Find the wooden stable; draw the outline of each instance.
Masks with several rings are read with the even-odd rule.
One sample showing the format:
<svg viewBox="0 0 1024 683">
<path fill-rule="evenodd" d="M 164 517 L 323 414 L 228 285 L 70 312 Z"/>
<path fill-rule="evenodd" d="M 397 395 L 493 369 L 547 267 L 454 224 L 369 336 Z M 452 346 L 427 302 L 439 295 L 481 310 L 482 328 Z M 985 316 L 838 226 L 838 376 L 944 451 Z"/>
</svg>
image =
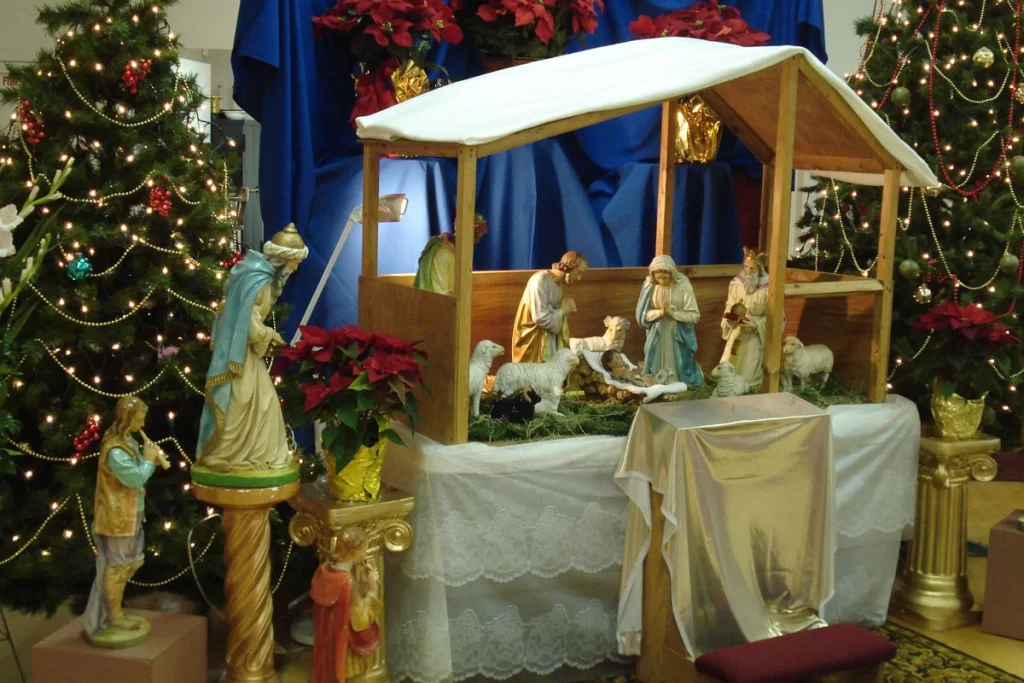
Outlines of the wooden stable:
<svg viewBox="0 0 1024 683">
<path fill-rule="evenodd" d="M 902 166 L 831 82 L 800 52 L 764 69 L 708 87 L 678 92 L 670 97 L 562 118 L 476 145 L 445 142 L 364 139 L 363 249 L 359 296 L 359 324 L 365 328 L 423 341 L 431 363 L 424 377 L 433 397 L 421 403 L 422 433 L 444 444 L 465 443 L 468 436 L 468 376 L 471 351 L 478 340 L 489 339 L 510 348 L 513 318 L 526 281 L 534 271 L 473 272 L 473 240 L 456 240 L 455 296 L 446 296 L 411 288 L 412 275 L 378 275 L 378 206 L 380 158 L 385 154 L 457 158 L 456 235 L 472 235 L 476 201 L 476 171 L 479 158 L 565 133 L 662 103 L 662 118 L 656 254 L 670 253 L 675 179 L 674 141 L 677 133 L 674 106 L 683 97 L 699 94 L 765 166 L 761 216 L 761 245 L 771 277 L 764 365 L 767 390 L 779 391 L 782 339 L 792 333 L 806 343 L 825 343 L 835 352 L 834 374 L 851 383 L 862 383 L 872 401 L 884 401 L 890 340 L 894 244 Z M 791 181 L 793 169 L 839 173 L 884 175 L 878 259 L 872 277 L 843 276 L 786 268 L 791 220 Z M 632 322 L 625 351 L 631 359 L 642 358 L 643 332 L 635 323 L 635 305 L 647 268 L 592 268 L 570 291 L 580 310 L 570 317 L 570 331 L 577 337 L 603 334 L 603 317 L 620 314 Z M 702 315 L 697 327 L 698 360 L 707 373 L 716 364 L 723 348 L 720 325 L 729 280 L 739 272 L 738 264 L 680 267 L 691 279 Z"/>
</svg>

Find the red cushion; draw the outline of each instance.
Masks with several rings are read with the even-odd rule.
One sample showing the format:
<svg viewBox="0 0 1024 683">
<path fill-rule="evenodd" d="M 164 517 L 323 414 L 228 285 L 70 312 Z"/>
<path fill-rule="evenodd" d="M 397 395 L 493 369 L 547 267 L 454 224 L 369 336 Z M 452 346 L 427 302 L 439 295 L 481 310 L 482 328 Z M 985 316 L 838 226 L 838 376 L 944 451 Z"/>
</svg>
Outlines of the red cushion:
<svg viewBox="0 0 1024 683">
<path fill-rule="evenodd" d="M 787 683 L 812 679 L 833 673 L 877 665 L 893 658 L 897 650 L 896 645 L 864 628 L 849 624 L 839 624 L 715 650 L 696 659 L 696 670 L 729 683 Z"/>
</svg>

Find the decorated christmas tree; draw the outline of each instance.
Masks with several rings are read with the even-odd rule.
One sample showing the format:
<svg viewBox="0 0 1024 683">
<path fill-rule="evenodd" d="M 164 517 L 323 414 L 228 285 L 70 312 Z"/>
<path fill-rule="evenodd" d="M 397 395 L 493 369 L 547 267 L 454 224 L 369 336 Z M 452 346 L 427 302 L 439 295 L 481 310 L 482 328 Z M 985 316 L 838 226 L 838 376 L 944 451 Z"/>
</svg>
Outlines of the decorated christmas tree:
<svg viewBox="0 0 1024 683">
<path fill-rule="evenodd" d="M 198 597 L 189 569 L 189 531 L 199 578 L 210 597 L 218 596 L 223 574 L 218 524 L 199 524 L 212 511 L 191 496 L 189 478 L 210 350 L 208 336 L 233 254 L 232 236 L 235 219 L 229 206 L 229 160 L 205 144 L 196 113 L 204 98 L 194 79 L 178 69 L 179 42 L 165 20 L 169 0 L 141 3 L 124 0 L 75 0 L 39 11 L 39 21 L 56 40 L 52 49 L 41 51 L 33 64 L 9 68 L 19 85 L 2 93 L 17 108 L 2 155 L 0 203 L 20 206 L 28 193 L 53 181 L 46 176 L 72 156 L 76 166 L 61 189 L 62 198 L 39 209 L 51 217 L 53 247 L 36 278 L 23 289 L 16 306 L 31 310 L 19 335 L 23 360 L 8 385 L 7 407 L 16 423 L 4 446 L 13 463 L 0 478 L 0 599 L 13 608 L 51 611 L 69 599 L 81 606 L 92 582 L 94 550 L 90 532 L 99 438 L 120 396 L 138 395 L 150 406 L 145 432 L 166 451 L 173 468 L 147 484 L 145 564 L 133 581 L 135 591 L 157 586 Z M 286 528 L 275 526 L 276 575 L 289 549 Z"/>
<path fill-rule="evenodd" d="M 879 4 L 878 14 L 858 21 L 856 30 L 866 41 L 858 71 L 846 77 L 852 89 L 931 165 L 943 186 L 932 189 L 903 188 L 900 199 L 890 365 L 890 389 L 915 400 L 924 409 L 933 390 L 986 401 L 984 423 L 988 431 L 1017 440 L 1021 402 L 1017 384 L 1024 381 L 1019 342 L 1024 289 L 1021 285 L 1022 231 L 1024 227 L 1024 145 L 1018 131 L 1024 124 L 1024 81 L 1017 65 L 1022 53 L 1019 0 L 898 1 Z M 881 204 L 881 188 L 847 185 L 828 178 L 818 178 L 804 216 L 800 265 L 825 271 L 868 275 L 874 266 Z"/>
</svg>

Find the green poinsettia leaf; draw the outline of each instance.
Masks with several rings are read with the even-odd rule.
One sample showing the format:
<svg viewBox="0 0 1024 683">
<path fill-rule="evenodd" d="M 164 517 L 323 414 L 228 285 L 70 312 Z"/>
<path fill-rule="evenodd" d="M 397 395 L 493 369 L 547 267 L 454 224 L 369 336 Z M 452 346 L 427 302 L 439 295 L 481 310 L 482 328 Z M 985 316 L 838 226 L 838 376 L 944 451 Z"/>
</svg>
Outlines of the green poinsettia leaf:
<svg viewBox="0 0 1024 683">
<path fill-rule="evenodd" d="M 348 390 L 356 392 L 365 391 L 372 389 L 372 386 L 368 378 L 368 373 L 364 372 L 358 376 L 348 388 Z"/>
<path fill-rule="evenodd" d="M 380 439 L 386 439 L 401 446 L 405 447 L 405 443 L 397 432 L 391 429 L 386 429 L 380 432 Z"/>
</svg>

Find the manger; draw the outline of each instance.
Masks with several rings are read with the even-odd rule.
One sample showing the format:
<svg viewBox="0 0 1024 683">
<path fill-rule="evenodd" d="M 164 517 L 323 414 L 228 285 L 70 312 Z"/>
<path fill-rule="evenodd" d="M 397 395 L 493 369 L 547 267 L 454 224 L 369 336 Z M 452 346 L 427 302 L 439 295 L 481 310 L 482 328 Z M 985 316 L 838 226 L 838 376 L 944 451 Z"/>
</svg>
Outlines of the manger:
<svg viewBox="0 0 1024 683">
<path fill-rule="evenodd" d="M 892 279 L 898 196 L 901 186 L 933 186 L 939 183 L 924 161 L 842 82 L 805 49 L 793 47 L 744 48 L 684 38 L 663 38 L 614 45 L 516 67 L 455 83 L 357 121 L 364 152 L 362 272 L 359 291 L 359 324 L 365 328 L 423 341 L 431 363 L 425 377 L 433 398 L 421 404 L 422 432 L 442 444 L 462 444 L 468 440 L 470 356 L 475 343 L 488 338 L 508 348 L 517 304 L 532 271 L 473 272 L 473 240 L 456 240 L 454 294 L 449 296 L 412 288 L 413 275 L 378 275 L 378 207 L 380 158 L 384 155 L 433 156 L 457 159 L 456 234 L 472 235 L 475 216 L 477 159 L 662 104 L 656 255 L 671 253 L 676 125 L 673 105 L 685 96 L 699 94 L 764 165 L 760 242 L 770 274 L 764 356 L 764 389 L 779 391 L 783 338 L 789 334 L 830 347 L 835 355 L 834 373 L 863 388 L 872 402 L 885 400 L 892 301 Z M 860 277 L 786 268 L 791 220 L 792 170 L 822 172 L 851 182 L 883 185 L 879 249 L 873 272 Z M 578 308 L 571 321 L 575 336 L 599 333 L 608 314 L 633 319 L 644 268 L 593 268 L 572 289 Z M 724 309 L 728 283 L 737 273 L 738 265 L 682 266 L 704 314 L 696 326 L 697 360 L 705 369 L 714 366 L 724 344 L 717 312 Z M 642 332 L 631 325 L 624 350 L 628 357 L 641 358 Z"/>
</svg>

